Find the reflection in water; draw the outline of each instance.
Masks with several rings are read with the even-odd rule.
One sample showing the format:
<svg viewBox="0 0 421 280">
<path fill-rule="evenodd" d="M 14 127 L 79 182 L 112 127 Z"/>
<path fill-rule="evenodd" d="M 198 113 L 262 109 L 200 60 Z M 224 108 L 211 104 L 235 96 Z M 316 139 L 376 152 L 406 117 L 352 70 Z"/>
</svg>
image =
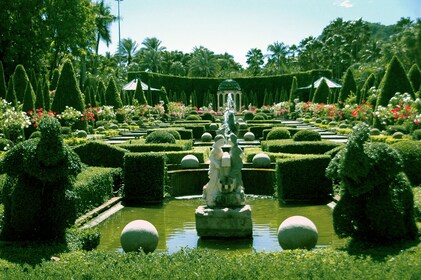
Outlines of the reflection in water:
<svg viewBox="0 0 421 280">
<path fill-rule="evenodd" d="M 194 248 L 206 248 L 226 252 L 232 251 L 245 252 L 270 252 L 281 251 L 277 238 L 277 230 L 282 221 L 291 216 L 298 215 L 305 216 L 314 222 L 319 232 L 318 247 L 342 244 L 342 241 L 337 238 L 333 231 L 332 212 L 330 208 L 324 205 L 310 206 L 279 206 L 277 200 L 271 199 L 258 199 L 248 198 L 246 202 L 252 206 L 253 238 L 247 239 L 224 239 L 198 238 L 195 226 L 195 209 L 204 203 L 202 199 L 179 200 L 171 200 L 161 206 L 149 207 L 126 207 L 109 218 L 98 226 L 101 232 L 101 240 L 98 250 L 115 251 L 122 251 L 120 243 L 120 234 L 125 225 L 131 221 L 141 219 L 149 221 L 157 228 L 159 235 L 159 240 L 157 251 L 173 253 L 185 247 Z"/>
</svg>

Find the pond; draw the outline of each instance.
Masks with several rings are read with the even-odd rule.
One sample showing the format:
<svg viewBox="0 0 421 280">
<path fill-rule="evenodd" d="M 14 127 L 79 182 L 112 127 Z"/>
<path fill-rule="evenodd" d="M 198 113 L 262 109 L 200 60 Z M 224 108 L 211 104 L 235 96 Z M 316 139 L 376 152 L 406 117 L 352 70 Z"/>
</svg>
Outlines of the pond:
<svg viewBox="0 0 421 280">
<path fill-rule="evenodd" d="M 120 243 L 120 234 L 125 225 L 131 221 L 141 219 L 149 221 L 157 228 L 159 235 L 159 242 L 156 251 L 173 253 L 185 247 L 194 248 L 206 248 L 221 252 L 229 252 L 234 250 L 238 252 L 270 252 L 281 251 L 277 238 L 277 230 L 282 221 L 291 216 L 298 215 L 305 216 L 314 222 L 318 230 L 319 236 L 316 248 L 341 245 L 344 241 L 340 240 L 334 233 L 332 219 L 332 209 L 325 205 L 297 206 L 280 206 L 276 199 L 268 198 L 252 198 L 248 197 L 246 202 L 252 206 L 253 238 L 247 239 L 218 239 L 200 238 L 197 234 L 195 226 L 195 209 L 205 202 L 201 199 L 179 199 L 171 200 L 160 206 L 136 207 L 125 207 L 97 226 L 101 233 L 101 240 L 97 250 L 123 252 Z"/>
</svg>

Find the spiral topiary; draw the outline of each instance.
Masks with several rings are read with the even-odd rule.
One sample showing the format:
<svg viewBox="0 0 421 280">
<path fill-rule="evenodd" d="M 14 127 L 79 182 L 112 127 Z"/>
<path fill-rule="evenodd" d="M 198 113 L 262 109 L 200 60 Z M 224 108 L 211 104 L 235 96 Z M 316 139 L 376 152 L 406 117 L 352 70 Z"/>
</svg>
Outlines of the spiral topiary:
<svg viewBox="0 0 421 280">
<path fill-rule="evenodd" d="M 163 130 L 158 130 L 154 131 L 147 136 L 145 140 L 145 143 L 150 144 L 156 144 L 165 143 L 174 144 L 176 143 L 176 139 L 175 138 L 170 132 Z"/>
</svg>

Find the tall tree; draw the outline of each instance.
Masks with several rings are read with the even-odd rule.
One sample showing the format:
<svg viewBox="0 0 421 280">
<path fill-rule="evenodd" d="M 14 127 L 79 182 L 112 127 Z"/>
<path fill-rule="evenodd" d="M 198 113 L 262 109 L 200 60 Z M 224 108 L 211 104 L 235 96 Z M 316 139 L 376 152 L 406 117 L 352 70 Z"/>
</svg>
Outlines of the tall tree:
<svg viewBox="0 0 421 280">
<path fill-rule="evenodd" d="M 272 70 L 271 74 L 281 74 L 286 72 L 286 57 L 288 53 L 288 46 L 281 42 L 276 41 L 272 44 L 271 44 L 267 47 L 267 51 L 270 53 L 267 55 L 268 59 L 267 66 L 265 67 L 270 67 Z"/>
<path fill-rule="evenodd" d="M 136 86 L 135 94 L 134 97 L 138 102 L 140 104 L 148 104 L 146 99 L 144 91 L 143 91 L 140 79 L 138 79 Z"/>
<path fill-rule="evenodd" d="M 95 19 L 96 33 L 96 42 L 95 53 L 98 57 L 99 45 L 100 41 L 103 41 L 108 47 L 111 42 L 111 38 L 110 25 L 118 18 L 111 14 L 111 8 L 104 3 L 104 0 L 102 0 L 94 4 Z"/>
<path fill-rule="evenodd" d="M 105 93 L 105 105 L 112 106 L 114 107 L 114 109 L 122 108 L 123 106 L 123 104 L 116 85 L 115 79 L 112 77 L 111 77 L 106 90 Z"/>
<path fill-rule="evenodd" d="M 198 47 L 194 47 L 191 59 L 189 62 L 189 76 L 202 77 L 215 77 L 217 73 L 218 69 L 218 64 L 215 56 L 213 52 L 206 48 L 202 46 Z"/>
<path fill-rule="evenodd" d="M 0 98 L 5 99 L 7 90 L 5 77 L 4 72 L 4 70 L 2 62 L 0 60 Z"/>
<path fill-rule="evenodd" d="M 123 38 L 117 52 L 117 56 L 120 56 L 123 61 L 129 65 L 132 63 L 134 57 L 138 47 L 138 43 L 130 38 Z"/>
<path fill-rule="evenodd" d="M 338 101 L 341 104 L 343 104 L 349 96 L 353 93 L 353 94 L 357 94 L 357 88 L 355 80 L 352 72 L 350 68 L 348 68 L 344 78 L 344 82 L 340 91 Z"/>
<path fill-rule="evenodd" d="M 263 54 L 261 50 L 256 48 L 252 48 L 247 52 L 246 57 L 247 58 L 246 62 L 248 65 L 248 69 L 253 76 L 259 75 L 261 71 L 261 67 L 264 63 L 264 58 Z"/>
<path fill-rule="evenodd" d="M 23 65 L 20 64 L 16 66 L 14 74 L 14 88 L 16 95 L 17 100 L 21 103 L 23 103 L 25 91 L 28 83 L 29 83 L 29 79 L 25 69 Z"/>
</svg>

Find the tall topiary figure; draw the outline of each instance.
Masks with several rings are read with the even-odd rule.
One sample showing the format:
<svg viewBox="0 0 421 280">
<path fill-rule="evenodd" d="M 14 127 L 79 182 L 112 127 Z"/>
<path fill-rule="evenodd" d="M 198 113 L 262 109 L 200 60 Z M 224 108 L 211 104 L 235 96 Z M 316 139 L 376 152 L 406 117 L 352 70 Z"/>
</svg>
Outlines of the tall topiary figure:
<svg viewBox="0 0 421 280">
<path fill-rule="evenodd" d="M 97 97 L 98 105 L 106 105 L 105 102 L 105 93 L 106 89 L 103 81 L 101 79 L 98 83 L 97 92 Z"/>
<path fill-rule="evenodd" d="M 17 100 L 21 103 L 23 103 L 26 87 L 29 82 L 29 79 L 27 74 L 23 65 L 20 64 L 16 66 L 14 74 L 14 87 L 16 95 Z"/>
<path fill-rule="evenodd" d="M 45 77 L 42 84 L 42 93 L 44 101 L 44 109 L 47 111 L 49 111 L 51 106 L 50 105 L 51 103 L 50 98 L 49 83 L 47 78 Z"/>
<path fill-rule="evenodd" d="M 12 74 L 9 79 L 8 86 L 6 94 L 6 101 L 10 102 L 15 108 L 17 105 L 17 99 L 14 87 L 14 79 Z"/>
<path fill-rule="evenodd" d="M 333 213 L 334 229 L 337 235 L 341 237 L 350 237 L 354 239 L 377 243 L 394 242 L 401 240 L 413 240 L 417 234 L 417 229 L 414 218 L 414 203 L 411 185 L 403 171 L 401 158 L 396 150 L 384 143 L 367 143 L 369 136 L 369 127 L 364 123 L 355 128 L 349 138 L 346 148 L 341 150 L 332 160 L 326 170 L 327 177 L 340 182 L 341 190 L 341 198 L 334 209 Z"/>
<path fill-rule="evenodd" d="M 50 83 L 49 88 L 50 91 L 52 91 L 56 90 L 58 84 L 59 76 L 60 78 L 60 73 L 58 69 L 57 68 L 53 70 Z"/>
<path fill-rule="evenodd" d="M 417 64 L 413 64 L 408 73 L 408 77 L 412 86 L 413 90 L 413 92 L 417 92 L 419 90 L 421 83 L 421 72 Z"/>
<path fill-rule="evenodd" d="M 357 100 L 358 103 L 362 103 L 363 100 L 367 100 L 367 94 L 370 89 L 374 86 L 375 86 L 376 80 L 375 76 L 373 73 L 369 75 L 369 76 L 364 83 L 361 89 L 361 95 L 360 100 Z"/>
<path fill-rule="evenodd" d="M 295 96 L 295 92 L 298 87 L 298 84 L 296 76 L 294 76 L 292 80 L 291 88 L 290 91 L 289 100 L 290 102 L 294 102 Z"/>
<path fill-rule="evenodd" d="M 64 64 L 61 73 L 51 108 L 51 110 L 59 114 L 63 112 L 66 108 L 66 106 L 71 107 L 83 113 L 85 106 L 75 73 L 74 72 L 73 66 L 70 60 L 67 60 Z M 75 123 L 74 128 L 83 130 L 87 131 L 87 125 L 86 121 L 79 120 L 79 121 Z"/>
<path fill-rule="evenodd" d="M 314 94 L 312 102 L 315 103 L 327 103 L 330 96 L 331 96 L 331 92 L 329 87 L 327 84 L 325 79 L 322 79 L 322 80 L 319 86 L 316 90 Z"/>
<path fill-rule="evenodd" d="M 338 101 L 339 104 L 343 104 L 346 100 L 351 94 L 352 93 L 356 94 L 357 92 L 357 88 L 355 80 L 352 72 L 350 68 L 348 68 L 345 74 L 344 81 L 344 82 L 341 89 L 339 94 Z"/>
<path fill-rule="evenodd" d="M 114 107 L 114 109 L 122 108 L 123 106 L 122 101 L 120 97 L 119 92 L 116 85 L 115 81 L 113 77 L 111 77 L 106 90 L 105 93 L 105 105 L 112 106 Z"/>
<path fill-rule="evenodd" d="M 27 88 L 26 86 L 25 92 L 22 109 L 24 112 L 34 111 L 35 107 L 35 93 L 32 87 L 31 83 L 27 83 Z"/>
<path fill-rule="evenodd" d="M 0 98 L 5 99 L 7 90 L 5 77 L 4 72 L 4 70 L 2 62 L 0 60 Z"/>
<path fill-rule="evenodd" d="M 11 240 L 63 240 L 66 228 L 74 223 L 76 215 L 72 181 L 81 170 L 81 163 L 79 157 L 63 141 L 60 131 L 60 125 L 57 119 L 53 117 L 44 117 L 39 125 L 41 137 L 27 140 L 13 147 L 4 157 L 1 163 L 2 170 L 7 174 L 6 182 L 3 189 L 4 207 L 4 215 L 2 235 L 2 239 Z"/>
<path fill-rule="evenodd" d="M 396 56 L 394 56 L 388 66 L 385 74 L 381 82 L 379 87 L 380 91 L 376 106 L 387 106 L 390 99 L 394 96 L 396 92 L 404 93 L 408 93 L 415 99 L 414 93 L 411 86 L 401 62 Z"/>
<path fill-rule="evenodd" d="M 37 88 L 35 94 L 35 108 L 37 109 L 41 108 L 45 109 L 44 102 L 44 93 L 43 95 L 44 80 L 42 79 L 40 79 L 37 84 Z"/>
<path fill-rule="evenodd" d="M 148 104 L 143 90 L 142 88 L 140 79 L 138 79 L 138 81 L 136 85 L 136 88 L 134 97 L 138 102 L 138 103 L 143 105 L 144 104 Z"/>
</svg>

